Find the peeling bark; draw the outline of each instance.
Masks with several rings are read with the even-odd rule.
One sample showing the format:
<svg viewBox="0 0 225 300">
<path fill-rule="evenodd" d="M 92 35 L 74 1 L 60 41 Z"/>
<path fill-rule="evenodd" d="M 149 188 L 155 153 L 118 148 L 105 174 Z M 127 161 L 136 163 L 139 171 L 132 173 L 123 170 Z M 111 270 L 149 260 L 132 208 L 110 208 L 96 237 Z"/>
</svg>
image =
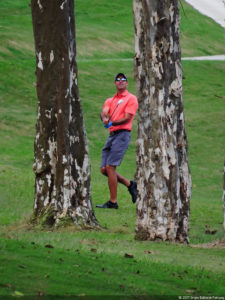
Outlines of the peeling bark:
<svg viewBox="0 0 225 300">
<path fill-rule="evenodd" d="M 90 165 L 86 133 L 77 81 L 78 75 L 76 60 L 76 46 L 74 16 L 74 0 L 61 1 L 45 0 L 32 0 L 31 4 L 36 56 L 37 93 L 38 99 L 38 112 L 34 150 L 35 161 L 33 167 L 35 175 L 35 187 L 34 216 L 36 220 L 45 217 L 45 223 L 52 225 L 59 225 L 65 218 L 70 220 L 75 224 L 95 226 L 97 222 L 92 207 L 90 189 Z"/>
<path fill-rule="evenodd" d="M 191 190 L 191 180 L 187 152 L 187 144 L 182 95 L 182 79 L 181 56 L 179 36 L 180 20 L 178 5 L 178 0 L 133 0 L 134 23 L 135 29 L 135 51 L 134 64 L 136 85 L 139 102 L 139 114 L 137 148 L 137 168 L 136 175 L 138 187 L 137 214 L 135 233 L 136 239 L 147 240 L 155 240 L 189 242 L 189 217 Z"/>
</svg>

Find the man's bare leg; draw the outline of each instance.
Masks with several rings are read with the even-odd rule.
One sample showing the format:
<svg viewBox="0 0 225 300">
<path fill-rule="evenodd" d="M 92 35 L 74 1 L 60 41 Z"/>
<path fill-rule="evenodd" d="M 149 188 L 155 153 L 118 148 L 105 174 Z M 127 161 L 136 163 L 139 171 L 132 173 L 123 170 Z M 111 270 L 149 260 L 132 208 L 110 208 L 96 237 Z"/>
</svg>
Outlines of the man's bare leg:
<svg viewBox="0 0 225 300">
<path fill-rule="evenodd" d="M 117 201 L 117 183 L 118 183 L 116 171 L 114 166 L 107 165 L 106 167 L 106 171 L 108 178 L 108 184 L 110 192 L 110 200 L 112 203 L 116 203 Z"/>
<path fill-rule="evenodd" d="M 122 184 L 126 186 L 127 187 L 131 186 L 130 185 L 130 180 L 127 179 L 120 174 L 115 170 L 116 175 L 117 177 L 117 181 Z M 103 175 L 108 176 L 106 167 L 101 167 L 101 172 Z"/>
<path fill-rule="evenodd" d="M 110 193 L 110 202 L 115 203 L 113 204 L 117 203 L 117 184 L 118 182 L 122 184 L 127 187 L 130 194 L 131 194 L 133 204 L 134 203 L 136 203 L 137 195 L 137 185 L 135 181 L 131 181 L 127 179 L 117 172 L 116 171 L 116 167 L 107 165 L 106 167 L 101 167 L 101 172 L 103 175 L 108 177 L 108 182 Z M 101 206 L 96 206 L 99 207 L 103 207 Z"/>
</svg>

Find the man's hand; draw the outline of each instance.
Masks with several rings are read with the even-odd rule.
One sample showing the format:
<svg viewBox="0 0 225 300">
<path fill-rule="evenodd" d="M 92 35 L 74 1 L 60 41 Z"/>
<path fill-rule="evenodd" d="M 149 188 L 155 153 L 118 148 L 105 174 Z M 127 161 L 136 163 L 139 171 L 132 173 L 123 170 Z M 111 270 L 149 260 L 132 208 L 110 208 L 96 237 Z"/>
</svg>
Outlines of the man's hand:
<svg viewBox="0 0 225 300">
<path fill-rule="evenodd" d="M 109 122 L 109 118 L 107 117 L 103 117 L 102 121 L 104 125 L 108 125 Z"/>
<path fill-rule="evenodd" d="M 101 112 L 100 116 L 102 121 L 105 128 L 108 128 L 112 126 L 112 122 L 110 120 L 107 115 L 108 115 L 108 111 L 109 109 L 107 108 Z"/>
<path fill-rule="evenodd" d="M 112 126 L 112 122 L 111 121 L 107 124 L 104 124 L 104 127 L 107 128 L 111 127 Z"/>
</svg>

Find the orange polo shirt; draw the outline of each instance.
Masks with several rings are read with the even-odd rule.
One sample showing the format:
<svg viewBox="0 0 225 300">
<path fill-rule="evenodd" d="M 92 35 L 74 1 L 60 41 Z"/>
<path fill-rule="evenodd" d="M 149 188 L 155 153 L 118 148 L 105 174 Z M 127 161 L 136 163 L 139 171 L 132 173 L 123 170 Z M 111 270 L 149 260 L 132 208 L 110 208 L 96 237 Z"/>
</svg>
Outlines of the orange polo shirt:
<svg viewBox="0 0 225 300">
<path fill-rule="evenodd" d="M 109 132 L 115 131 L 123 129 L 131 130 L 132 126 L 132 122 L 135 116 L 136 112 L 138 108 L 138 102 L 136 96 L 130 93 L 126 90 L 122 94 L 118 95 L 117 92 L 114 97 L 106 99 L 105 104 L 104 102 L 103 110 L 105 107 L 109 107 L 109 116 L 113 113 L 112 118 L 110 119 L 112 122 L 121 119 L 125 117 L 125 113 L 128 113 L 132 115 L 132 117 L 130 121 L 124 124 L 119 125 L 115 126 L 111 126 L 109 129 Z M 118 102 L 118 101 L 122 100 L 122 102 L 117 106 Z M 114 108 L 115 110 L 113 114 Z"/>
</svg>

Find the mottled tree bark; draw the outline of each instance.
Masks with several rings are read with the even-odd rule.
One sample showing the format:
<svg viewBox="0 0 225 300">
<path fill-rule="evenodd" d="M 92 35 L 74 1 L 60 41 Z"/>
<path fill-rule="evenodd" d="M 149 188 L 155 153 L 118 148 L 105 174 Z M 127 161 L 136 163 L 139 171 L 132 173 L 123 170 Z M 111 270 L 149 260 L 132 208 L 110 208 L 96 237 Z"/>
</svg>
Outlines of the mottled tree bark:
<svg viewBox="0 0 225 300">
<path fill-rule="evenodd" d="M 137 213 L 136 226 L 136 239 L 145 240 L 155 240 L 189 242 L 189 215 L 191 191 L 191 180 L 187 154 L 187 140 L 185 130 L 185 126 L 182 95 L 182 79 L 181 56 L 179 37 L 180 19 L 178 5 L 178 0 L 133 0 L 135 35 L 135 54 L 134 61 L 135 75 L 139 105 L 138 137 L 137 142 L 137 170 L 136 174 L 138 186 Z"/>
<path fill-rule="evenodd" d="M 34 148 L 35 161 L 33 166 L 35 178 L 34 220 L 50 225 L 59 225 L 66 221 L 76 224 L 93 226 L 97 224 L 93 211 L 90 192 L 90 165 L 86 134 L 78 88 L 77 78 L 76 47 L 74 17 L 74 0 L 32 0 L 31 4 L 36 56 L 37 93 L 38 99 L 38 114 L 36 128 L 36 136 Z"/>
</svg>

